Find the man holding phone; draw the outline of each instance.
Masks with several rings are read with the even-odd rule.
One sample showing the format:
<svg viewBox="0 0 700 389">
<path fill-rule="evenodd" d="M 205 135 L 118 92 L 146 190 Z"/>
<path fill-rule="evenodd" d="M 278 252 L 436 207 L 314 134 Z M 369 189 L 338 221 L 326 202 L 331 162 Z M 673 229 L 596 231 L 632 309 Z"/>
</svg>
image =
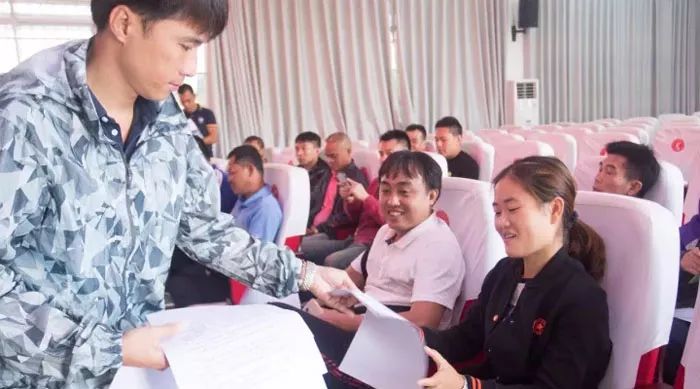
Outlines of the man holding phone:
<svg viewBox="0 0 700 389">
<path fill-rule="evenodd" d="M 303 255 L 313 261 L 317 260 L 322 263 L 325 256 L 333 252 L 344 249 L 352 243 L 352 236 L 346 239 L 341 239 L 343 234 L 351 233 L 357 226 L 357 221 L 353 221 L 344 211 L 344 201 L 340 193 L 341 189 L 350 180 L 366 188 L 367 180 L 365 176 L 355 164 L 352 158 L 352 145 L 349 137 L 344 132 L 337 132 L 326 138 L 325 151 L 326 160 L 331 170 L 331 176 L 327 185 L 320 210 L 313 218 L 313 222 L 307 231 L 307 236 L 302 240 L 301 249 Z"/>
<path fill-rule="evenodd" d="M 308 240 L 302 246 L 302 250 L 307 258 L 315 263 L 337 268 L 344 269 L 348 267 L 352 261 L 368 248 L 384 221 L 378 202 L 379 182 L 378 177 L 370 183 L 369 188 L 345 175 L 341 171 L 338 175 L 340 197 L 344 200 L 344 213 L 357 225 L 357 229 L 351 238 L 340 240 Z M 394 152 L 411 150 L 410 140 L 406 133 L 400 130 L 389 130 L 380 137 L 379 148 L 380 159 L 382 163 Z"/>
</svg>

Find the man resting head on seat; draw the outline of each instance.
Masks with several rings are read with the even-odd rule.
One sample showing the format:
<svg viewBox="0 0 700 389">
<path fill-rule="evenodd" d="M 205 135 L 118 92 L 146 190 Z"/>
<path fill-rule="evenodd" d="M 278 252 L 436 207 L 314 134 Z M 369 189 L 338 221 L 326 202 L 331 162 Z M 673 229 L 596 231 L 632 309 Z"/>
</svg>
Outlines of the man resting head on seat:
<svg viewBox="0 0 700 389">
<path fill-rule="evenodd" d="M 264 154 L 265 146 L 263 139 L 258 136 L 252 135 L 247 137 L 244 141 L 244 145 L 248 145 L 252 146 L 257 150 L 261 157 L 264 163 L 265 162 L 266 162 Z"/>
<path fill-rule="evenodd" d="M 236 225 L 246 230 L 249 234 L 265 242 L 274 242 L 282 221 L 282 213 L 280 205 L 274 196 L 269 186 L 264 183 L 264 170 L 261 156 L 253 146 L 243 145 L 233 149 L 228 156 L 228 180 L 233 192 L 239 197 L 231 213 L 234 217 Z"/>
<path fill-rule="evenodd" d="M 379 194 L 380 208 L 386 223 L 378 232 L 366 256 L 358 257 L 346 270 L 353 281 L 369 295 L 398 312 L 417 325 L 435 328 L 443 328 L 449 325 L 455 306 L 455 302 L 460 293 L 465 270 L 465 265 L 458 242 L 448 225 L 437 217 L 432 209 L 440 194 L 442 171 L 436 162 L 428 155 L 421 152 L 400 151 L 391 154 L 383 164 L 379 172 L 380 185 Z M 341 313 L 325 309 L 317 309 L 317 316 L 345 330 L 357 330 L 363 316 Z M 458 306 L 454 315 L 460 311 Z"/>
<path fill-rule="evenodd" d="M 593 189 L 594 191 L 631 196 L 642 198 L 653 186 L 657 182 L 660 172 L 660 165 L 656 159 L 652 150 L 646 146 L 627 141 L 610 142 L 606 147 L 607 155 L 600 165 L 599 171 L 595 179 Z"/>
<path fill-rule="evenodd" d="M 411 150 L 416 151 L 426 151 L 426 142 L 427 134 L 426 130 L 424 126 L 419 124 L 410 124 L 405 128 L 405 132 L 408 136 L 410 140 L 411 146 Z"/>
</svg>

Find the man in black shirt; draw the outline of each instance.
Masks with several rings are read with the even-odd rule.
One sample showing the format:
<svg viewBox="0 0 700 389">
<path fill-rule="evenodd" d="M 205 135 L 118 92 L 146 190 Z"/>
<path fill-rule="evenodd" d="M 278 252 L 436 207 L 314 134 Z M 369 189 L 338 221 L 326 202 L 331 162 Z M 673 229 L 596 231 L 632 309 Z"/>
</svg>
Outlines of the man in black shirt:
<svg viewBox="0 0 700 389">
<path fill-rule="evenodd" d="M 216 122 L 215 116 L 212 111 L 199 105 L 196 101 L 196 96 L 191 86 L 187 84 L 183 84 L 178 88 L 178 92 L 186 117 L 194 122 L 198 129 L 200 134 L 194 134 L 201 138 L 205 145 L 205 155 L 208 159 L 213 157 L 212 145 L 217 142 L 217 138 L 218 126 Z"/>
<path fill-rule="evenodd" d="M 462 137 L 463 129 L 459 121 L 455 117 L 447 116 L 437 121 L 435 125 L 435 140 L 438 151 L 438 153 L 442 155 L 447 159 L 449 176 L 454 177 L 459 177 L 473 179 L 478 179 L 479 175 L 479 166 L 475 160 L 461 149 Z"/>
<path fill-rule="evenodd" d="M 321 148 L 321 139 L 318 134 L 309 131 L 300 133 L 295 140 L 295 153 L 299 166 L 308 171 L 310 184 L 310 199 L 309 216 L 307 228 L 311 227 L 316 214 L 320 211 L 328 182 L 331 176 L 331 170 L 328 164 L 324 160 L 320 158 Z"/>
</svg>

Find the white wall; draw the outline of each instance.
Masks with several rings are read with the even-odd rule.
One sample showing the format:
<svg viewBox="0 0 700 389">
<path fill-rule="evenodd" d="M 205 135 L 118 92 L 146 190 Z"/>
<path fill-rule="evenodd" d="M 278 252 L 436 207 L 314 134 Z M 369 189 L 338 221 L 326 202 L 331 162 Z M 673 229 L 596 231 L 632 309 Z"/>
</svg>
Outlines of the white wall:
<svg viewBox="0 0 700 389">
<path fill-rule="evenodd" d="M 509 0 L 509 5 L 510 19 L 511 23 L 507 27 L 506 35 L 505 52 L 505 80 L 511 80 L 524 78 L 525 74 L 524 41 L 527 34 L 517 34 L 516 42 L 513 42 L 511 38 L 511 25 L 517 25 L 518 13 L 518 6 L 519 0 Z"/>
</svg>

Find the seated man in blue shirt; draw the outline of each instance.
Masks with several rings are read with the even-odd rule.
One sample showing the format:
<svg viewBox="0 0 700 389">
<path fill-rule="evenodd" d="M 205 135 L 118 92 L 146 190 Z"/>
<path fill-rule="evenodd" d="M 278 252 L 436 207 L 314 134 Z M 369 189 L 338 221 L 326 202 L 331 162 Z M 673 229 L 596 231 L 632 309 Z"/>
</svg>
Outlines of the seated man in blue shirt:
<svg viewBox="0 0 700 389">
<path fill-rule="evenodd" d="M 232 150 L 228 156 L 228 181 L 238 198 L 232 212 L 236 225 L 244 229 L 251 235 L 264 241 L 273 242 L 280 228 L 282 220 L 282 213 L 280 205 L 274 196 L 270 187 L 263 182 L 264 171 L 262 158 L 255 147 L 248 145 L 242 145 Z"/>
</svg>

